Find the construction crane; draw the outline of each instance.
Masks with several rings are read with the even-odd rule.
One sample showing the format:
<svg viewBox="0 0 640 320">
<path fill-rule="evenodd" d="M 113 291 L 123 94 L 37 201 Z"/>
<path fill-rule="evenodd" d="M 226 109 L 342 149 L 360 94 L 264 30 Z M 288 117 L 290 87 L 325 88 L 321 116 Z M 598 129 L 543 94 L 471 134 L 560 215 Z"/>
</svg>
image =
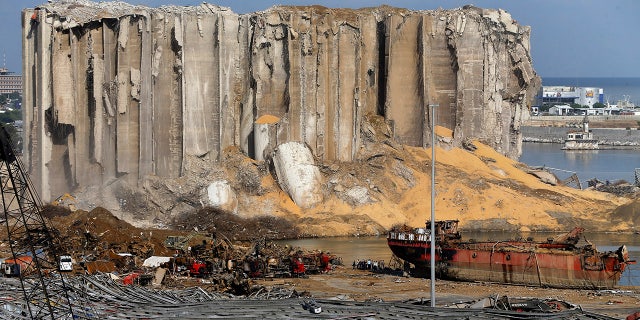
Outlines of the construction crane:
<svg viewBox="0 0 640 320">
<path fill-rule="evenodd" d="M 4 213 L 2 220 L 7 232 L 7 239 L 13 259 L 13 267 L 18 271 L 12 274 L 19 277 L 24 300 L 23 304 L 14 308 L 0 307 L 0 318 L 63 319 L 77 318 L 71 303 L 63 274 L 58 269 L 58 263 L 60 256 L 60 245 L 56 240 L 55 230 L 49 226 L 42 214 L 42 204 L 30 181 L 14 148 L 9 134 L 5 125 L 0 125 L 0 188 Z"/>
</svg>

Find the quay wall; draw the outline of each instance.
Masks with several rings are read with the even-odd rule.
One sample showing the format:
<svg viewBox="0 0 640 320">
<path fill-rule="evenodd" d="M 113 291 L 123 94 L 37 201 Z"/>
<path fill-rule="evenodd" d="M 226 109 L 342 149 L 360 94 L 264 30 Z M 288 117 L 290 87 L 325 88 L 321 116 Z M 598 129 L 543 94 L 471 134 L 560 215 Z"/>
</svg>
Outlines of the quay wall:
<svg viewBox="0 0 640 320">
<path fill-rule="evenodd" d="M 595 128 L 590 129 L 593 133 L 594 137 L 600 141 L 599 145 L 622 146 L 640 146 L 640 130 L 635 129 L 617 128 Z M 580 128 L 570 127 L 545 127 L 523 126 L 521 129 L 523 140 L 525 142 L 561 143 L 563 143 L 568 130 L 577 130 Z"/>
</svg>

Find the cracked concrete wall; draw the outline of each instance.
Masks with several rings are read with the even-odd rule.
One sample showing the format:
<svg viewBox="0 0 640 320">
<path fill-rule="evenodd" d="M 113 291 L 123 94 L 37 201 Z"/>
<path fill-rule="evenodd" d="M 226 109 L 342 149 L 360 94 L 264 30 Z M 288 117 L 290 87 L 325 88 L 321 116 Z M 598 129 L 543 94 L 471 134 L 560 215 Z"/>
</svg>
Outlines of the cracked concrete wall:
<svg viewBox="0 0 640 320">
<path fill-rule="evenodd" d="M 529 28 L 518 25 L 506 11 L 468 7 L 452 10 L 412 11 L 384 6 L 358 10 L 312 7 L 275 7 L 262 12 L 239 15 L 226 8 L 204 3 L 194 7 L 165 6 L 155 9 L 118 2 L 91 2 L 83 0 L 71 2 L 54 2 L 23 11 L 25 158 L 35 184 L 45 200 L 76 188 L 105 185 L 121 178 L 136 186 L 148 175 L 172 178 L 184 175 L 186 156 L 204 157 L 217 161 L 225 148 L 234 146 L 255 159 L 255 119 L 268 115 L 280 118 L 268 141 L 306 143 L 318 161 L 356 161 L 361 144 L 360 123 L 367 113 L 383 115 L 391 125 L 395 139 L 407 145 L 428 147 L 430 139 L 428 104 L 437 104 L 436 123 L 454 130 L 456 143 L 476 137 L 512 158 L 520 154 L 520 124 L 527 114 L 527 105 L 540 83 L 529 57 Z M 278 146 L 261 146 L 261 152 Z"/>
</svg>

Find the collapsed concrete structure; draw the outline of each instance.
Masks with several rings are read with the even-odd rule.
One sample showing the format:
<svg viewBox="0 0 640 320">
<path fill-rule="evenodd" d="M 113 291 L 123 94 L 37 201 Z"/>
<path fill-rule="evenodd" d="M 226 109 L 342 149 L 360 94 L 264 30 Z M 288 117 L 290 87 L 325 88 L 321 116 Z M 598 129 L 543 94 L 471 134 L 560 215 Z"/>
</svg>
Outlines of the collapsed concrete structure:
<svg viewBox="0 0 640 320">
<path fill-rule="evenodd" d="M 454 130 L 454 144 L 476 137 L 507 156 L 518 157 L 521 147 L 519 126 L 528 115 L 528 104 L 540 84 L 529 54 L 529 28 L 518 24 L 506 11 L 468 7 L 451 10 L 413 11 L 385 6 L 358 10 L 310 7 L 274 7 L 266 11 L 239 15 L 226 8 L 204 3 L 195 7 L 166 6 L 158 8 L 135 6 L 120 2 L 58 1 L 23 11 L 25 158 L 35 185 L 45 200 L 78 188 L 109 185 L 118 179 L 139 187 L 147 177 L 178 178 L 188 173 L 187 158 L 194 157 L 219 161 L 224 149 L 235 146 L 252 159 L 262 160 L 283 143 L 294 141 L 306 144 L 317 161 L 356 161 L 362 144 L 361 124 L 367 114 L 382 116 L 391 129 L 392 139 L 404 145 L 427 147 L 430 141 L 429 105 L 436 105 L 436 124 Z"/>
</svg>

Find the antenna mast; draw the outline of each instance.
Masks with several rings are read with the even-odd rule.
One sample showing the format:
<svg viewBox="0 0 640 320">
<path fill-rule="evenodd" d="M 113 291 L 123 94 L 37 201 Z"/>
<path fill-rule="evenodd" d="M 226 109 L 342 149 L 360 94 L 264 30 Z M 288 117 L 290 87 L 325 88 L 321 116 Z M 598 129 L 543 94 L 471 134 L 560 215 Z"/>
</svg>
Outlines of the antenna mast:
<svg viewBox="0 0 640 320">
<path fill-rule="evenodd" d="M 6 67 L 6 52 L 4 48 L 3 51 L 3 64 L 1 69 L 0 67 L 0 74 L 4 74 L 9 72 L 8 71 Z"/>
</svg>

